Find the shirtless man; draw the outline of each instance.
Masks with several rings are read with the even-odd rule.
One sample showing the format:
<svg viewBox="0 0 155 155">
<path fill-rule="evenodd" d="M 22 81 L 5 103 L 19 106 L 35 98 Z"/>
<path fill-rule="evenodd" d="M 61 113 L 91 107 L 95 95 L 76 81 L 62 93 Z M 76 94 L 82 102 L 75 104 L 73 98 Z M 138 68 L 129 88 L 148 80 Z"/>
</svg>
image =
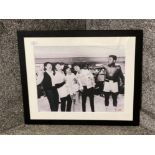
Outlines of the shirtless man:
<svg viewBox="0 0 155 155">
<path fill-rule="evenodd" d="M 105 96 L 105 100 L 106 112 L 108 109 L 109 103 L 109 99 L 110 95 L 112 95 L 113 103 L 113 105 L 115 109 L 116 112 L 117 108 L 117 97 L 119 93 L 119 90 L 120 80 L 122 81 L 122 85 L 124 85 L 124 76 L 123 74 L 120 66 L 115 64 L 117 59 L 117 56 L 113 55 L 110 55 L 108 61 L 108 65 L 106 66 L 104 66 L 105 72 L 106 70 L 105 78 L 104 89 L 103 89 Z"/>
</svg>

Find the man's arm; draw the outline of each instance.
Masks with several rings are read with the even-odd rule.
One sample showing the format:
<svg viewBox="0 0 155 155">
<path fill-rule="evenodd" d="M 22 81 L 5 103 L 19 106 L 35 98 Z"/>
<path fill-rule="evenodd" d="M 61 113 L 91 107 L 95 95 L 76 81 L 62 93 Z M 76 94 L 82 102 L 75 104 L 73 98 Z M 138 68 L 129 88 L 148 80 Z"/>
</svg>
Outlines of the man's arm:
<svg viewBox="0 0 155 155">
<path fill-rule="evenodd" d="M 66 82 L 62 82 L 62 83 L 55 84 L 55 87 L 58 88 L 62 87 L 65 83 Z"/>
<path fill-rule="evenodd" d="M 108 65 L 107 67 L 107 65 L 103 65 L 102 68 L 106 70 L 107 70 Z"/>
<path fill-rule="evenodd" d="M 41 84 L 44 78 L 44 74 L 40 74 L 36 77 L 36 81 L 37 85 Z"/>
<path fill-rule="evenodd" d="M 122 82 L 124 86 L 124 80 L 125 82 L 124 78 L 125 79 L 120 65 L 119 68 L 119 75 L 122 81 Z"/>
</svg>

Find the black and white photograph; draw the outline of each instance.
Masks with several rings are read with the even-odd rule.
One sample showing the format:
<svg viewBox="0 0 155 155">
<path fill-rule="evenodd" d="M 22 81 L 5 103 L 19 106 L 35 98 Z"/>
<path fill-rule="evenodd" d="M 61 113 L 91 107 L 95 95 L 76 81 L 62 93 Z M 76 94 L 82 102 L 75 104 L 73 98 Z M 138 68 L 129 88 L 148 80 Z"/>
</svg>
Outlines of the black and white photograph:
<svg viewBox="0 0 155 155">
<path fill-rule="evenodd" d="M 42 47 L 36 46 L 34 50 L 36 70 L 37 90 L 38 94 L 38 109 L 41 113 L 42 111 L 61 112 L 115 112 L 124 110 L 124 105 L 125 71 L 124 73 L 125 65 L 125 56 L 124 49 L 120 47 L 100 47 L 90 46 L 82 47 L 78 46 L 60 47 Z"/>
<path fill-rule="evenodd" d="M 135 70 L 136 56 L 138 44 L 137 38 L 141 32 L 134 31 L 114 31 L 115 34 L 108 31 L 90 32 L 81 32 L 80 34 L 76 31 L 65 32 L 58 31 L 60 32 L 54 32 L 48 35 L 48 32 L 40 37 L 41 33 L 37 35 L 32 32 L 23 38 L 23 48 L 25 52 L 25 65 L 26 71 L 24 75 L 26 76 L 26 83 L 23 89 L 25 92 L 27 86 L 28 100 L 25 106 L 30 118 L 29 119 L 33 121 L 42 120 L 78 120 L 123 121 L 134 122 L 134 110 L 139 110 L 135 108 L 134 98 L 135 90 L 140 91 L 135 86 L 135 77 L 136 79 Z M 139 42 L 139 47 L 141 47 L 141 42 Z"/>
</svg>

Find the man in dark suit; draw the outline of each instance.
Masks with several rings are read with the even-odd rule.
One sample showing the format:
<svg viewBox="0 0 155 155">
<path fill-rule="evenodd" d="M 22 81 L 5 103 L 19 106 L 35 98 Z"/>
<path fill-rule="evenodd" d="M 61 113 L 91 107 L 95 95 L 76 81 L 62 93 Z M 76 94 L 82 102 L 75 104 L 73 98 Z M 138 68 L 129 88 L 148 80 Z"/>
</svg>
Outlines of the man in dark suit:
<svg viewBox="0 0 155 155">
<path fill-rule="evenodd" d="M 52 69 L 53 69 L 52 64 L 50 62 L 46 62 L 44 65 L 44 77 L 42 82 L 43 88 L 45 92 L 50 105 L 51 111 L 58 111 L 59 96 L 58 93 L 57 88 L 58 88 L 65 84 L 65 82 L 61 83 L 56 85 L 55 82 L 55 78 L 54 73 Z"/>
</svg>

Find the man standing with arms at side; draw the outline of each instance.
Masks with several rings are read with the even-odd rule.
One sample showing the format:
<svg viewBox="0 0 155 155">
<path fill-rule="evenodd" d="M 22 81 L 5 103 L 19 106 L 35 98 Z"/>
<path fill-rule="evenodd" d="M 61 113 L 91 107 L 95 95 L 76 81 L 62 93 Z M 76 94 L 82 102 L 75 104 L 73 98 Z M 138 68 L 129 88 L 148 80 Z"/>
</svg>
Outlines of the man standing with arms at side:
<svg viewBox="0 0 155 155">
<path fill-rule="evenodd" d="M 85 112 L 86 112 L 86 104 L 87 96 L 89 97 L 91 110 L 93 112 L 95 111 L 94 106 L 94 89 L 95 83 L 93 74 L 88 70 L 86 65 L 83 65 L 80 69 L 80 66 L 78 65 L 74 65 L 74 69 L 77 73 L 76 75 L 77 77 L 81 82 L 83 89 L 82 91 L 81 89 L 82 95 L 82 111 Z"/>
<path fill-rule="evenodd" d="M 106 112 L 108 109 L 109 103 L 109 99 L 110 95 L 112 95 L 113 103 L 113 105 L 115 109 L 116 112 L 117 110 L 117 98 L 119 93 L 120 79 L 123 87 L 124 85 L 124 76 L 121 69 L 121 66 L 117 65 L 116 64 L 117 56 L 113 55 L 110 55 L 108 59 L 108 65 L 106 66 L 104 66 L 104 68 L 106 72 L 105 76 L 104 91 L 103 89 L 105 96 L 105 100 Z"/>
</svg>

